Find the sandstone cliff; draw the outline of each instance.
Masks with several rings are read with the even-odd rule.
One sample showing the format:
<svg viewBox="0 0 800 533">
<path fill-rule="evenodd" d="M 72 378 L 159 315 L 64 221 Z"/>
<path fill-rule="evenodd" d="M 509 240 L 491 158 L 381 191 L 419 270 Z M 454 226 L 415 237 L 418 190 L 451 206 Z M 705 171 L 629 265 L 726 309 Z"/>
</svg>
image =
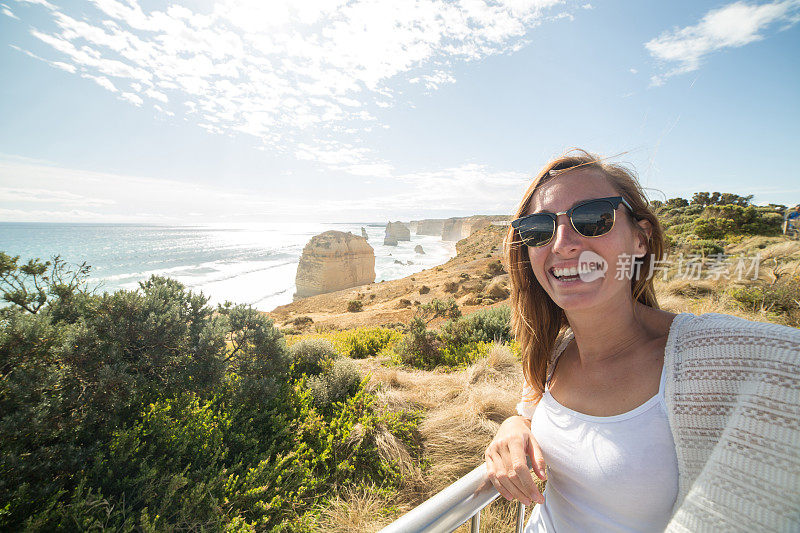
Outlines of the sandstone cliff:
<svg viewBox="0 0 800 533">
<path fill-rule="evenodd" d="M 443 241 L 457 241 L 463 238 L 462 233 L 463 218 L 450 218 L 443 221 L 443 227 L 441 237 Z"/>
<path fill-rule="evenodd" d="M 441 236 L 444 223 L 444 219 L 427 219 L 416 221 L 416 235 L 424 235 Z"/>
<path fill-rule="evenodd" d="M 396 246 L 399 241 L 410 241 L 411 239 L 410 230 L 403 223 L 398 221 L 399 222 L 389 222 L 387 223 L 384 241 L 384 245 Z"/>
<path fill-rule="evenodd" d="M 375 282 L 375 261 L 374 250 L 363 237 L 338 231 L 327 231 L 313 237 L 305 246 L 299 262 L 296 277 L 297 291 L 294 295 L 295 299 L 326 293 Z"/>
</svg>

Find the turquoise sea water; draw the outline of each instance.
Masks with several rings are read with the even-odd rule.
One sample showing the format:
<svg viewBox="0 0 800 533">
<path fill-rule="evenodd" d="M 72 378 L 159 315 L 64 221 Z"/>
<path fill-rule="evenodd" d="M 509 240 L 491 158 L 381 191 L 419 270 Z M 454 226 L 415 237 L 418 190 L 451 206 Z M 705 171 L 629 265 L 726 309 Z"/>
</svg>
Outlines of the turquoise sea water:
<svg viewBox="0 0 800 533">
<path fill-rule="evenodd" d="M 0 250 L 25 260 L 36 257 L 49 258 L 57 254 L 70 263 L 86 262 L 92 267 L 90 283 L 99 284 L 101 292 L 137 288 L 139 282 L 155 274 L 173 277 L 194 291 L 202 291 L 214 304 L 228 300 L 268 311 L 279 305 L 291 302 L 295 289 L 296 268 L 303 248 L 312 236 L 333 229 L 360 235 L 362 225 L 366 230 L 376 257 L 376 281 L 397 279 L 445 262 L 455 255 L 455 243 L 441 241 L 439 237 L 412 235 L 412 242 L 401 242 L 397 247 L 383 246 L 385 223 L 323 224 L 280 223 L 240 226 L 179 226 L 100 224 L 0 223 Z M 417 244 L 423 245 L 424 256 L 412 251 Z"/>
</svg>

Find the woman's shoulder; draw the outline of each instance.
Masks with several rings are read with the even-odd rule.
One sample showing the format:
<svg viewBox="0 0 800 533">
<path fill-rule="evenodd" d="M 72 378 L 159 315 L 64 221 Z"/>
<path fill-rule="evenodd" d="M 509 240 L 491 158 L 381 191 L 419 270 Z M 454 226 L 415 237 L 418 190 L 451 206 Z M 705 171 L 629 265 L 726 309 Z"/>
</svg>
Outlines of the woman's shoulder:
<svg viewBox="0 0 800 533">
<path fill-rule="evenodd" d="M 765 350 L 776 349 L 800 350 L 800 330 L 778 324 L 754 321 L 731 315 L 716 313 L 707 313 L 699 315 L 688 313 L 682 313 L 676 316 L 671 327 L 669 344 L 672 349 L 679 353 L 692 349 L 710 349 L 714 347 L 743 346 L 759 347 Z"/>
</svg>

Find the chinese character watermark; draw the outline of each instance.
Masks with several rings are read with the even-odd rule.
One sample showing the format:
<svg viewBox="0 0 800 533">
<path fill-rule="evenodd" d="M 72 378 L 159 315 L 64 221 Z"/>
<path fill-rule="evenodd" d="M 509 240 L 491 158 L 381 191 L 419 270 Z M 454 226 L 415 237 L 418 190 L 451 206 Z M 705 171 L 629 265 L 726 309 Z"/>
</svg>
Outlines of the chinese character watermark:
<svg viewBox="0 0 800 533">
<path fill-rule="evenodd" d="M 670 277 L 691 280 L 707 279 L 716 281 L 721 279 L 742 281 L 759 279 L 760 253 L 750 257 L 742 256 L 735 257 L 721 253 L 709 256 L 705 256 L 698 254 L 692 254 L 685 256 L 683 254 L 670 258 L 666 256 L 659 258 L 651 254 L 647 279 L 653 278 L 658 274 L 662 280 L 667 281 Z M 635 256 L 628 254 L 620 254 L 617 259 L 615 279 L 640 279 L 643 261 L 637 261 Z"/>
</svg>

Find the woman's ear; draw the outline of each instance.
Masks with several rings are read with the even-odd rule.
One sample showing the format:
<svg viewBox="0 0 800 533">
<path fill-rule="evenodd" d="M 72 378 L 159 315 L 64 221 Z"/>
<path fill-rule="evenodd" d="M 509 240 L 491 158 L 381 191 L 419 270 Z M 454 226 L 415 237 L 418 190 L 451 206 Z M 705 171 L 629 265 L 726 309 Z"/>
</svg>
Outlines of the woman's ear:
<svg viewBox="0 0 800 533">
<path fill-rule="evenodd" d="M 652 225 L 649 220 L 643 219 L 637 222 L 642 231 L 643 232 L 637 232 L 638 241 L 637 246 L 637 251 L 634 255 L 635 257 L 640 258 L 644 257 L 648 252 L 649 248 L 648 244 L 652 234 Z"/>
</svg>

